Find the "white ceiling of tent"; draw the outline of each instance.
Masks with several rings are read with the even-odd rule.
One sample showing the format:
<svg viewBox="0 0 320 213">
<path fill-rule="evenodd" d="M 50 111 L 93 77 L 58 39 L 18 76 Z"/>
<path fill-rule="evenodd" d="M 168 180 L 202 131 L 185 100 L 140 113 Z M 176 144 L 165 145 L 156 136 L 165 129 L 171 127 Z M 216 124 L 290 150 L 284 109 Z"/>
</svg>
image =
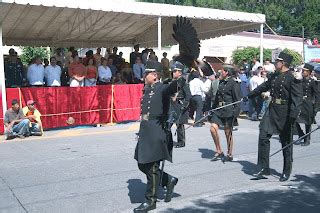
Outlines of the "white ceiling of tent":
<svg viewBox="0 0 320 213">
<path fill-rule="evenodd" d="M 265 15 L 194 7 L 173 5 L 160 4 L 136 2 L 121 2 L 94 0 L 76 0 L 72 1 L 62 0 L 0 0 L 0 23 L 2 23 L 3 37 L 3 44 L 8 45 L 37 46 L 47 46 L 66 47 L 70 46 L 83 47 L 94 47 L 101 46 L 105 47 L 118 46 L 130 46 L 139 42 L 143 47 L 157 46 L 157 37 L 158 17 L 161 16 L 162 20 L 162 46 L 176 44 L 171 35 L 172 31 L 172 25 L 175 21 L 177 15 L 185 16 L 190 18 L 198 33 L 200 39 L 206 39 L 239 32 L 259 27 L 261 23 L 265 23 Z"/>
</svg>

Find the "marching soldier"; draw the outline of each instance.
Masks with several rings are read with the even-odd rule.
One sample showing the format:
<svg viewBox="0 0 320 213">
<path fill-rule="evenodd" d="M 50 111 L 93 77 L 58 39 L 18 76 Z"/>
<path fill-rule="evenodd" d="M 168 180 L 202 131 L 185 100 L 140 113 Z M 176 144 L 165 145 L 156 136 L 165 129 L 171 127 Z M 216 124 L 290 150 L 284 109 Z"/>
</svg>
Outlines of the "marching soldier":
<svg viewBox="0 0 320 213">
<path fill-rule="evenodd" d="M 216 147 L 216 152 L 214 156 L 211 160 L 212 161 L 222 160 L 231 161 L 233 160 L 233 137 L 232 132 L 235 119 L 239 116 L 240 110 L 240 105 L 239 104 L 227 107 L 214 111 L 210 119 L 211 125 L 210 131 Z M 214 104 L 213 103 L 213 108 L 221 107 L 228 104 L 241 100 L 240 84 L 232 77 L 234 73 L 234 67 L 230 65 L 223 65 L 221 72 L 219 85 Z M 223 125 L 227 141 L 228 152 L 226 157 L 225 157 L 220 144 L 220 138 L 218 132 L 219 126 Z"/>
<path fill-rule="evenodd" d="M 141 108 L 141 119 L 138 142 L 135 151 L 135 159 L 137 160 L 139 169 L 147 176 L 147 188 L 145 194 L 145 201 L 138 207 L 134 209 L 134 212 L 147 212 L 156 208 L 157 196 L 157 191 L 159 184 L 167 189 L 166 195 L 164 201 L 170 203 L 174 188 L 179 179 L 159 170 L 160 161 L 167 160 L 172 162 L 172 135 L 167 123 L 169 106 L 170 104 L 170 96 L 177 92 L 179 88 L 183 88 L 185 81 L 181 78 L 173 81 L 169 84 L 160 83 L 157 74 L 156 69 L 150 69 L 150 68 L 145 71 L 145 85 Z"/>
<path fill-rule="evenodd" d="M 292 125 L 295 124 L 297 118 L 300 112 L 302 101 L 302 93 L 301 80 L 297 80 L 289 70 L 289 66 L 293 58 L 291 55 L 281 52 L 278 57 L 276 65 L 277 71 L 273 74 L 271 74 L 270 79 L 259 86 L 248 94 L 248 98 L 253 98 L 266 91 L 270 91 L 272 100 L 260 123 L 260 127 L 258 151 L 258 165 L 262 169 L 255 175 L 257 179 L 265 179 L 264 175 L 270 175 L 269 163 L 270 139 L 273 134 L 279 133 L 282 146 L 283 147 L 290 143 L 292 140 Z M 283 172 L 280 178 L 280 181 L 285 181 L 289 179 L 292 168 L 292 146 L 283 150 L 284 161 Z"/>
<path fill-rule="evenodd" d="M 303 98 L 302 109 L 297 121 L 296 125 L 299 136 L 299 137 L 303 137 L 304 133 L 299 123 L 304 123 L 305 125 L 305 134 L 309 133 L 311 129 L 311 126 L 314 121 L 316 112 L 319 107 L 320 99 L 320 94 L 319 89 L 317 83 L 314 79 L 312 79 L 310 75 L 314 68 L 311 64 L 306 63 L 303 68 L 303 73 L 302 71 L 303 78 L 302 82 L 303 94 Z M 300 144 L 303 146 L 307 146 L 311 144 L 310 143 L 311 136 L 309 135 L 304 138 L 304 142 Z"/>
<path fill-rule="evenodd" d="M 176 93 L 171 97 L 171 102 L 169 112 L 170 112 L 169 117 L 169 123 L 173 124 L 174 122 L 177 126 L 177 143 L 176 148 L 180 148 L 185 146 L 185 129 L 184 124 L 188 123 L 188 113 L 187 108 L 189 104 L 191 97 L 191 93 L 188 84 L 184 84 L 184 86 Z M 182 73 L 183 75 L 184 65 L 177 61 L 172 65 L 171 69 L 173 73 L 173 79 L 177 79 L 182 78 L 181 80 L 183 80 Z"/>
</svg>

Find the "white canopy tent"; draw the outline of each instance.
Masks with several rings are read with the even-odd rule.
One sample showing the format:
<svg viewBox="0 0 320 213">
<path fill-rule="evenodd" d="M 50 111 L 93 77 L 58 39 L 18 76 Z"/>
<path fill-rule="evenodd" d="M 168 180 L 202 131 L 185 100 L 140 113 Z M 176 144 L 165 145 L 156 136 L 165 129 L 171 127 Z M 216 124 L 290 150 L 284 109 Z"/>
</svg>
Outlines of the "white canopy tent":
<svg viewBox="0 0 320 213">
<path fill-rule="evenodd" d="M 20 0 L 0 0 L 0 45 L 44 46 L 67 47 L 71 46 L 80 47 L 94 47 L 131 46 L 138 43 L 144 47 L 152 47 L 157 46 L 160 50 L 162 45 L 171 45 L 176 43 L 171 35 L 172 31 L 172 25 L 175 21 L 177 15 L 190 18 L 198 33 L 199 39 L 206 39 L 262 27 L 265 22 L 265 15 L 194 7 L 151 3 L 135 2 L 125 2 L 94 0 Z M 3 66 L 0 66 L 0 75 L 2 86 L 2 94 L 3 106 L 6 107 L 5 95 L 4 76 Z M 0 64 L 3 64 L 2 49 L 0 47 Z"/>
</svg>

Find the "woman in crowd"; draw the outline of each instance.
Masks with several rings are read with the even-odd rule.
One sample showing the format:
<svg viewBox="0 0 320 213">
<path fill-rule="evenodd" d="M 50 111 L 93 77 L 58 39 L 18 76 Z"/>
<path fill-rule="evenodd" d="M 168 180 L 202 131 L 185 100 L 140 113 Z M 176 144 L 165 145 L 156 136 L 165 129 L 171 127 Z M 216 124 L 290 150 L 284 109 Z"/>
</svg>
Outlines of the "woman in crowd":
<svg viewBox="0 0 320 213">
<path fill-rule="evenodd" d="M 84 80 L 86 76 L 86 68 L 80 61 L 78 56 L 74 56 L 73 61 L 73 63 L 69 65 L 68 73 L 70 77 L 70 87 L 79 87 L 84 86 Z"/>
<path fill-rule="evenodd" d="M 94 64 L 94 61 L 91 57 L 88 61 L 88 64 L 86 68 L 88 70 L 86 71 L 87 73 L 85 80 L 85 86 L 96 86 L 96 84 L 98 77 L 97 68 Z"/>
</svg>

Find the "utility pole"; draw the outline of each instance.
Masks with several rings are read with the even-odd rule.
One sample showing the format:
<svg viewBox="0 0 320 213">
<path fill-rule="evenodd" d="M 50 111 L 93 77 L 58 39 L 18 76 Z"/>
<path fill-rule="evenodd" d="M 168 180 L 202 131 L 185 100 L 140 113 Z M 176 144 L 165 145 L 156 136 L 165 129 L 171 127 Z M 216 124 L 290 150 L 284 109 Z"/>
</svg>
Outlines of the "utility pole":
<svg viewBox="0 0 320 213">
<path fill-rule="evenodd" d="M 305 64 L 305 47 L 304 43 L 305 39 L 304 30 L 304 26 L 302 26 L 302 39 L 303 51 L 303 55 L 302 53 L 303 57 L 303 61 Z"/>
</svg>

